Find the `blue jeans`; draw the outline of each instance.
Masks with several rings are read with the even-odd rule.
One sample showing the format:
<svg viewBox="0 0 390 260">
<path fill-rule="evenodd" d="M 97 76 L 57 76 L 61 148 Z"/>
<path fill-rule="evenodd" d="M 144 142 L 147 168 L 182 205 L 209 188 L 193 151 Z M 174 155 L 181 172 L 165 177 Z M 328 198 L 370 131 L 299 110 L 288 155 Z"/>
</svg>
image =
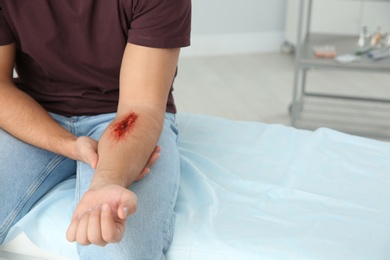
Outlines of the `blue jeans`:
<svg viewBox="0 0 390 260">
<path fill-rule="evenodd" d="M 168 249 L 172 240 L 174 224 L 174 205 L 177 197 L 179 177 L 179 157 L 177 143 L 177 129 L 175 125 L 175 118 L 173 114 L 166 113 L 163 130 L 158 143 L 162 148 L 159 159 L 152 168 L 150 174 L 140 181 L 132 184 L 129 188 L 138 196 L 138 205 L 136 213 L 129 217 L 124 238 L 120 243 L 110 244 L 104 247 L 78 245 L 78 252 L 81 259 L 152 259 L 164 259 L 164 254 Z M 3 242 L 10 228 L 27 213 L 39 199 L 57 184 L 76 174 L 77 179 L 74 207 L 86 191 L 87 191 L 94 172 L 89 165 L 66 158 L 24 143 L 0 129 L 0 206 L 0 244 Z M 90 116 L 65 117 L 53 114 L 52 117 L 64 127 L 77 136 L 89 136 L 98 140 L 107 126 L 115 117 L 114 113 Z"/>
</svg>

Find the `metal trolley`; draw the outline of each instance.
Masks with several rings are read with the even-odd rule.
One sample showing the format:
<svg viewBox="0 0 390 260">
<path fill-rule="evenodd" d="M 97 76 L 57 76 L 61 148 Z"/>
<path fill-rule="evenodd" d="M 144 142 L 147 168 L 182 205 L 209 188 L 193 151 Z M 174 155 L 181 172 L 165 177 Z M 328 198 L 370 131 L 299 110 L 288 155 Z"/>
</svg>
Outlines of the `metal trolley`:
<svg viewBox="0 0 390 260">
<path fill-rule="evenodd" d="M 289 109 L 292 126 L 296 126 L 304 107 L 305 98 L 310 97 L 355 101 L 360 101 L 382 103 L 390 103 L 390 99 L 370 98 L 348 95 L 325 94 L 316 92 L 309 91 L 306 86 L 307 82 L 307 74 L 312 69 L 352 70 L 356 71 L 373 72 L 379 72 L 390 73 L 390 58 L 379 60 L 374 62 L 369 58 L 363 55 L 359 61 L 348 63 L 339 63 L 331 59 L 318 59 L 313 52 L 313 47 L 326 43 L 335 46 L 338 53 L 347 53 L 351 51 L 351 46 L 355 46 L 358 38 L 357 36 L 349 36 L 311 33 L 310 29 L 313 0 L 300 0 L 296 48 L 295 51 L 295 62 L 293 88 L 293 95 L 292 102 Z M 353 0 L 356 1 L 386 2 L 390 3 L 390 0 Z M 388 83 L 390 88 L 390 82 L 386 82 Z"/>
</svg>

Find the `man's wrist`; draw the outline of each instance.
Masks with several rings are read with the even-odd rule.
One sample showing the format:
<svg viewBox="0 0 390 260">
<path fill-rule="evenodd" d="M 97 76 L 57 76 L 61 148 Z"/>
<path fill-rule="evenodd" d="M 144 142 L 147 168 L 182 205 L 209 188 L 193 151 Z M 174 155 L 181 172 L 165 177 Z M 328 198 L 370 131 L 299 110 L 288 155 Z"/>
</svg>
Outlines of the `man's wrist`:
<svg viewBox="0 0 390 260">
<path fill-rule="evenodd" d="M 94 176 L 92 180 L 90 185 L 89 190 L 96 190 L 104 186 L 109 185 L 116 185 L 121 186 L 127 188 L 131 185 L 132 181 L 128 180 L 126 179 L 128 178 L 113 178 L 113 176 L 106 172 L 104 176 L 102 172 L 99 172 L 97 171 Z"/>
</svg>

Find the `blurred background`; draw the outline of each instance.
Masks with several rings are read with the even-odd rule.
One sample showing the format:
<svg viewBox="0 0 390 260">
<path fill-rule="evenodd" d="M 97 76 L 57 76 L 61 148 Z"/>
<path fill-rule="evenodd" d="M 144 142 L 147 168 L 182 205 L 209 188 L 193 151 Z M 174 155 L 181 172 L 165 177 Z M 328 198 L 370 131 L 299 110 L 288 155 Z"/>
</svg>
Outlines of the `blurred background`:
<svg viewBox="0 0 390 260">
<path fill-rule="evenodd" d="M 179 63 L 179 73 L 175 83 L 175 98 L 179 112 L 195 113 L 235 119 L 290 125 L 300 128 L 313 130 L 319 127 L 327 127 L 354 134 L 371 137 L 385 138 L 390 135 L 390 56 L 389 52 L 390 40 L 390 1 L 325 0 L 243 0 L 239 2 L 231 0 L 193 0 L 192 46 L 183 49 Z M 373 58 L 371 52 L 380 56 Z M 301 38 L 297 36 L 301 30 Z M 326 55 L 318 54 L 318 50 Z"/>
</svg>

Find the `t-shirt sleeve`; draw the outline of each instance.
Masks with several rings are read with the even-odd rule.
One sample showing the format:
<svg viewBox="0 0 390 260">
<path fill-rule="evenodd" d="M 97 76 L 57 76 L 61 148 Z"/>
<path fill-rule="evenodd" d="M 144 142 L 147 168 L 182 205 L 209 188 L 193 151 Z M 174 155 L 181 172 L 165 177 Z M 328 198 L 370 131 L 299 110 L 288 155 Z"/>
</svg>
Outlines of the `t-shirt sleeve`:
<svg viewBox="0 0 390 260">
<path fill-rule="evenodd" d="M 13 33 L 9 26 L 9 25 L 5 18 L 3 12 L 3 10 L 0 6 L 0 45 L 6 45 L 15 42 L 15 38 Z"/>
<path fill-rule="evenodd" d="M 190 46 L 191 20 L 191 0 L 138 0 L 133 10 L 133 18 L 130 24 L 130 29 L 128 32 L 128 42 L 139 45 L 158 48 L 176 48 Z"/>
</svg>

